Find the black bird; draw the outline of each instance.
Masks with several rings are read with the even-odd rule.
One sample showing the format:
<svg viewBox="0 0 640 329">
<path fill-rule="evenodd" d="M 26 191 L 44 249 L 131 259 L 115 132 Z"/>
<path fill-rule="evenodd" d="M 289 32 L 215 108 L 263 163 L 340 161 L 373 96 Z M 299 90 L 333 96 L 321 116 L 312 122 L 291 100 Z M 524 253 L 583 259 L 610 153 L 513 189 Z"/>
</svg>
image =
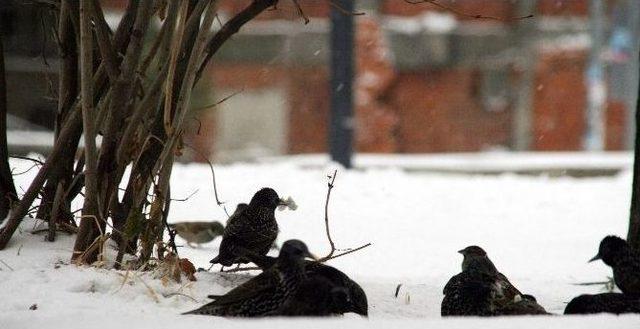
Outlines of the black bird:
<svg viewBox="0 0 640 329">
<path fill-rule="evenodd" d="M 510 282 L 504 274 L 500 273 L 482 248 L 478 246 L 469 246 L 457 252 L 463 255 L 462 267 L 462 271 L 469 270 L 477 271 L 491 276 L 495 276 L 497 279 L 496 283 L 501 290 L 505 298 L 512 301 L 518 297 L 515 297 L 523 294 L 514 286 Z"/>
<path fill-rule="evenodd" d="M 240 211 L 236 211 L 229 219 L 225 228 L 219 250 L 219 254 L 209 262 L 214 264 L 218 263 L 224 266 L 230 266 L 235 263 L 245 263 L 249 262 L 243 256 L 243 251 L 249 251 L 257 254 L 264 255 L 269 251 L 278 234 L 278 227 L 274 213 L 277 207 L 282 206 L 287 206 L 288 202 L 281 199 L 273 189 L 269 188 L 263 188 L 255 193 L 249 204 Z"/>
<path fill-rule="evenodd" d="M 349 291 L 344 287 L 335 285 L 333 282 L 322 276 L 314 276 L 303 281 L 300 285 L 297 291 L 282 307 L 275 315 L 284 316 L 328 316 L 342 314 L 341 310 L 350 308 L 352 304 Z"/>
<path fill-rule="evenodd" d="M 549 314 L 537 302 L 533 296 L 523 294 L 514 286 L 510 283 L 506 276 L 499 272 L 484 250 L 477 246 L 470 246 L 459 251 L 464 257 L 462 264 L 462 272 L 452 277 L 447 283 L 443 291 L 445 295 L 441 305 L 441 316 L 485 316 L 531 314 Z"/>
<path fill-rule="evenodd" d="M 493 300 L 497 298 L 502 298 L 500 290 L 496 283 L 495 276 L 487 274 L 474 270 L 466 270 L 454 276 L 448 281 L 443 290 L 444 296 L 441 306 L 441 316 L 492 316 L 494 311 Z"/>
<path fill-rule="evenodd" d="M 616 293 L 601 293 L 603 294 L 589 295 L 586 294 L 576 297 L 569 302 L 564 310 L 564 314 L 584 314 L 607 313 L 619 314 L 628 313 L 640 313 L 640 295 L 632 295 Z"/>
<path fill-rule="evenodd" d="M 305 261 L 304 269 L 307 280 L 312 282 L 306 284 L 310 287 L 330 284 L 331 295 L 326 294 L 314 296 L 313 289 L 318 292 L 318 288 L 300 289 L 297 297 L 293 300 L 299 300 L 300 304 L 312 303 L 314 297 L 319 305 L 328 302 L 330 306 L 327 314 L 342 314 L 352 312 L 364 316 L 368 316 L 368 300 L 366 294 L 360 285 L 347 276 L 346 274 L 331 266 L 315 261 Z M 277 259 L 269 256 L 247 253 L 247 258 L 264 270 L 268 269 L 276 263 Z M 294 315 L 326 315 L 320 311 L 321 307 L 319 307 L 309 314 L 298 313 Z M 342 292 L 349 294 L 343 298 L 339 297 Z"/>
<path fill-rule="evenodd" d="M 600 243 L 598 254 L 589 261 L 590 262 L 600 259 L 607 265 L 613 268 L 614 280 L 619 289 L 626 294 L 640 294 L 640 252 L 632 249 L 626 241 L 616 236 L 607 236 Z"/>
<path fill-rule="evenodd" d="M 215 300 L 197 309 L 183 314 L 193 314 L 238 317 L 255 317 L 275 315 L 290 298 L 295 295 L 301 284 L 306 278 L 303 261 L 305 257 L 313 257 L 309 252 L 306 245 L 301 240 L 288 240 L 283 245 L 276 262 L 272 267 L 253 278 L 221 296 L 216 296 Z"/>
</svg>

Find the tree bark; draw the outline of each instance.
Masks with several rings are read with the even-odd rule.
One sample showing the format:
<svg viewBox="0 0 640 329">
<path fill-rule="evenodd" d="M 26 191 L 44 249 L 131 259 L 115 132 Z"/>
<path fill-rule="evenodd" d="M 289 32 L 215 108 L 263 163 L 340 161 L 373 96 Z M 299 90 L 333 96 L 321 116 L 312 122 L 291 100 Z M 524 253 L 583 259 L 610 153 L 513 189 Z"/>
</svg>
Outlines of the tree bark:
<svg viewBox="0 0 640 329">
<path fill-rule="evenodd" d="M 11 209 L 14 202 L 18 200 L 8 160 L 7 125 L 6 115 L 7 111 L 6 84 L 4 58 L 3 39 L 0 31 L 0 223 L 2 223 Z"/>
<path fill-rule="evenodd" d="M 55 134 L 54 143 L 58 142 L 59 134 L 63 124 L 68 117 L 78 93 L 78 58 L 76 48 L 76 36 L 72 21 L 78 17 L 72 17 L 70 7 L 74 5 L 71 0 L 61 0 L 58 27 L 59 52 L 61 60 L 58 91 L 59 98 L 55 126 Z M 72 179 L 74 161 L 82 131 L 78 129 L 74 133 L 72 138 L 67 142 L 60 159 L 52 170 L 43 190 L 43 194 L 36 217 L 48 221 L 54 212 L 66 222 L 71 222 L 73 218 L 70 211 L 70 202 L 60 202 L 61 209 L 51 209 L 55 199 L 56 188 L 59 182 L 63 182 L 63 189 L 66 190 Z"/>
<path fill-rule="evenodd" d="M 94 233 L 102 221 L 102 217 L 99 211 L 98 198 L 97 167 L 97 159 L 95 121 L 92 78 L 93 74 L 93 38 L 91 30 L 91 24 L 90 11 L 87 7 L 90 2 L 80 1 L 80 56 L 81 78 L 81 94 L 83 129 L 85 152 L 85 195 L 81 221 L 74 248 L 72 259 L 90 263 L 94 261 L 89 255 L 83 255 L 88 247 L 94 240 Z"/>
<path fill-rule="evenodd" d="M 628 243 L 637 250 L 640 250 L 640 85 L 639 88 L 638 95 L 639 95 L 636 106 L 635 120 L 636 128 L 635 136 L 634 159 L 633 173 L 632 190 L 630 214 L 629 228 L 627 238 Z"/>
</svg>

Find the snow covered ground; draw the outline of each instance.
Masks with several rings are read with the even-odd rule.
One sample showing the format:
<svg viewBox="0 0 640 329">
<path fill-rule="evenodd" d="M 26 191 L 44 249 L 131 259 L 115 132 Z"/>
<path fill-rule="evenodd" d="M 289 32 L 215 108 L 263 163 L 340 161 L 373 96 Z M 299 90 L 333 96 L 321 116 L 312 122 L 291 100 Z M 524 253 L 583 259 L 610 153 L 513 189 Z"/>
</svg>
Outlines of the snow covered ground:
<svg viewBox="0 0 640 329">
<path fill-rule="evenodd" d="M 369 297 L 370 319 L 365 321 L 356 316 L 302 323 L 286 320 L 240 321 L 209 317 L 178 315 L 204 303 L 208 294 L 223 293 L 248 278 L 248 274 L 202 272 L 195 274 L 199 281 L 192 283 L 163 283 L 148 273 L 130 274 L 125 283 L 124 272 L 68 265 L 73 239 L 62 234 L 56 243 L 45 242 L 42 236 L 29 233 L 40 224 L 35 220 L 26 220 L 8 248 L 0 252 L 0 328 L 111 328 L 123 326 L 141 328 L 192 328 L 198 325 L 229 327 L 319 327 L 380 328 L 394 326 L 429 328 L 640 328 L 640 316 L 614 316 L 477 319 L 441 319 L 439 315 L 442 289 L 448 278 L 459 271 L 461 257 L 456 251 L 470 244 L 482 245 L 497 266 L 522 291 L 534 295 L 549 312 L 561 313 L 569 300 L 579 294 L 600 292 L 600 286 L 576 286 L 580 282 L 603 281 L 612 271 L 600 262 L 587 264 L 587 260 L 596 253 L 600 239 L 608 234 L 626 235 L 631 174 L 627 171 L 612 177 L 590 178 L 556 178 L 512 175 L 482 176 L 412 173 L 388 167 L 384 169 L 339 170 L 330 204 L 332 234 L 338 248 L 348 248 L 371 242 L 371 247 L 329 262 L 362 284 Z M 292 238 L 303 239 L 314 253 L 323 255 L 328 251 L 323 218 L 327 174 L 332 172 L 333 166 L 303 166 L 295 161 L 281 161 L 273 163 L 216 166 L 220 197 L 232 210 L 237 202 L 246 202 L 259 187 L 271 186 L 283 196 L 291 195 L 299 206 L 298 210 L 277 212 L 281 231 L 279 242 Z M 175 165 L 172 181 L 172 197 L 179 199 L 199 191 L 186 201 L 172 203 L 170 221 L 225 219 L 225 213 L 215 204 L 208 165 Z M 187 257 L 198 267 L 208 267 L 208 262 L 216 253 L 219 239 L 195 249 L 182 247 L 180 257 Z M 25 188 L 36 171 L 17 176 L 17 184 Z M 16 173 L 26 169 L 32 164 L 22 161 L 13 161 Z M 398 284 L 403 284 L 397 299 L 393 295 Z"/>
</svg>

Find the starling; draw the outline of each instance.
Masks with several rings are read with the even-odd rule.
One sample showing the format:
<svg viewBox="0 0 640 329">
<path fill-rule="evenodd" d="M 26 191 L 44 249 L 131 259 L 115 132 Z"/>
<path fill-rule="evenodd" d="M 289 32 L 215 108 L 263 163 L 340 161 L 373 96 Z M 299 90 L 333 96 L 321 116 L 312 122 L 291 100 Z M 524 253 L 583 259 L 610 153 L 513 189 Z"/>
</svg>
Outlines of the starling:
<svg viewBox="0 0 640 329">
<path fill-rule="evenodd" d="M 477 246 L 470 246 L 459 251 L 464 257 L 462 264 L 462 272 L 452 277 L 447 283 L 443 291 L 444 297 L 441 306 L 441 316 L 485 316 L 531 314 L 549 314 L 537 302 L 533 296 L 521 294 L 519 290 L 510 283 L 506 276 L 499 272 L 484 250 Z"/>
<path fill-rule="evenodd" d="M 640 252 L 632 249 L 625 240 L 615 236 L 607 236 L 600 243 L 598 254 L 589 261 L 590 262 L 600 259 L 607 265 L 613 268 L 614 280 L 619 289 L 626 294 L 640 294 Z"/>
<path fill-rule="evenodd" d="M 497 277 L 497 283 L 502 291 L 502 293 L 507 300 L 514 300 L 517 296 L 522 295 L 518 289 L 510 283 L 506 276 L 499 272 L 493 263 L 488 257 L 485 251 L 481 247 L 475 246 L 469 246 L 457 252 L 463 255 L 462 267 L 462 271 L 469 270 L 478 271 L 493 276 Z"/>
<path fill-rule="evenodd" d="M 219 254 L 209 262 L 214 264 L 218 263 L 224 266 L 230 266 L 235 263 L 247 263 L 248 261 L 243 257 L 243 253 L 247 251 L 262 255 L 267 253 L 276 239 L 278 234 L 278 226 L 274 214 L 275 210 L 278 206 L 289 205 L 287 201 L 282 200 L 274 190 L 270 188 L 263 188 L 254 194 L 249 204 L 239 211 L 236 211 L 229 219 L 225 228 L 219 250 Z"/>
<path fill-rule="evenodd" d="M 616 293 L 601 293 L 603 294 L 589 295 L 581 295 L 571 300 L 567 305 L 563 314 L 584 314 L 607 313 L 619 314 L 628 313 L 640 313 L 640 295 L 631 295 Z"/>
<path fill-rule="evenodd" d="M 297 291 L 280 309 L 275 315 L 282 316 L 327 316 L 343 314 L 340 310 L 349 308 L 351 305 L 350 295 L 347 289 L 341 286 L 336 286 L 333 282 L 322 276 L 315 276 L 306 279 L 301 283 Z"/>
<path fill-rule="evenodd" d="M 500 291 L 495 282 L 495 276 L 490 275 L 474 270 L 466 270 L 452 277 L 447 283 L 443 291 L 444 297 L 441 306 L 441 316 L 492 316 L 494 309 L 492 305 L 492 300 L 499 297 Z"/>
<path fill-rule="evenodd" d="M 197 309 L 183 314 L 194 314 L 218 316 L 243 317 L 256 317 L 272 315 L 277 315 L 278 310 L 297 292 L 301 282 L 306 278 L 304 270 L 303 258 L 312 256 L 303 242 L 298 240 L 288 240 L 283 245 L 276 262 L 272 267 L 230 291 L 224 295 L 215 297 L 215 300 Z"/>
<path fill-rule="evenodd" d="M 309 286 L 322 286 L 326 280 L 331 284 L 332 296 L 318 294 L 317 298 L 318 305 L 330 301 L 329 314 L 342 314 L 352 312 L 364 316 L 368 316 L 368 302 L 366 294 L 360 285 L 347 276 L 346 274 L 335 268 L 316 261 L 305 261 L 305 274 L 308 280 L 314 281 Z M 247 256 L 250 260 L 263 269 L 268 269 L 276 263 L 276 258 L 264 255 L 258 255 L 247 252 Z M 314 298 L 313 294 L 307 295 L 301 289 L 299 298 L 302 304 L 309 302 Z M 348 295 L 343 298 L 337 298 L 341 292 L 346 292 Z M 324 315 L 322 314 L 306 314 L 309 315 Z M 305 315 L 299 313 L 296 315 Z"/>
</svg>

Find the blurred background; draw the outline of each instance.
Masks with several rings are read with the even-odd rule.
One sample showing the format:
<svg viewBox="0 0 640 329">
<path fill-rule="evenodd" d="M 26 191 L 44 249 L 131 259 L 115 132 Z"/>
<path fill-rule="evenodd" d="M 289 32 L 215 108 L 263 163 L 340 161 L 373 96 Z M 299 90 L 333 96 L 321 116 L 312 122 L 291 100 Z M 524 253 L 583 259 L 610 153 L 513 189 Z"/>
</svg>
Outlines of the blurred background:
<svg viewBox="0 0 640 329">
<path fill-rule="evenodd" d="M 633 147 L 635 102 L 638 94 L 638 43 L 640 0 L 449 0 L 412 4 L 402 0 L 356 0 L 354 11 L 366 14 L 350 16 L 354 23 L 353 118 L 348 123 L 353 130 L 353 150 L 357 153 L 428 153 L 504 151 L 577 151 L 628 150 Z M 291 1 L 281 0 L 276 10 L 267 11 L 224 45 L 210 64 L 206 79 L 198 85 L 186 138 L 201 154 L 186 150 L 182 161 L 202 161 L 203 156 L 220 163 L 292 154 L 325 153 L 329 147 L 331 49 L 330 40 L 332 4 L 324 0 L 299 1 L 310 22 L 306 24 Z M 44 22 L 56 20 L 44 1 L 1 0 L 0 5 L 0 28 L 5 36 L 9 110 L 8 137 L 10 153 L 47 152 L 53 141 L 58 58 L 52 34 L 43 33 Z M 250 0 L 219 0 L 219 18 L 222 23 L 244 8 Z M 102 0 L 111 27 L 116 27 L 127 0 Z"/>
</svg>

